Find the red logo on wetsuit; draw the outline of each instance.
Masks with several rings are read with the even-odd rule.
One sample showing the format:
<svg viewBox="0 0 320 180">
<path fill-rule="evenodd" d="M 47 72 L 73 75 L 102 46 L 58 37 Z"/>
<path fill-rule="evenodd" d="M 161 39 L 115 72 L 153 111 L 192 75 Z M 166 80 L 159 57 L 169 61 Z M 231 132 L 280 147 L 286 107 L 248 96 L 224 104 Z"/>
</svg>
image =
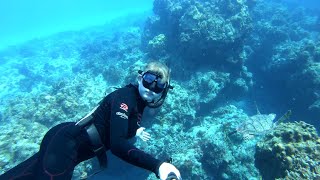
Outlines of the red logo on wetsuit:
<svg viewBox="0 0 320 180">
<path fill-rule="evenodd" d="M 128 111 L 128 107 L 125 103 L 121 103 L 120 108 L 121 109 L 127 112 Z"/>
</svg>

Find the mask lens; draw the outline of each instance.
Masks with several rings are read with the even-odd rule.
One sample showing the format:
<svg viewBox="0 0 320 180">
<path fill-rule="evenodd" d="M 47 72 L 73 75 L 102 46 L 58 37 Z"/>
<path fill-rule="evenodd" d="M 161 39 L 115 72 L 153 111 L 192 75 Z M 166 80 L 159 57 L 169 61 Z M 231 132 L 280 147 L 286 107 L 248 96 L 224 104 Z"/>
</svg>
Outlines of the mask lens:
<svg viewBox="0 0 320 180">
<path fill-rule="evenodd" d="M 157 79 L 157 76 L 153 74 L 149 73 L 145 73 L 143 77 L 143 80 L 147 81 L 146 82 L 151 84 L 153 82 Z"/>
<path fill-rule="evenodd" d="M 156 87 L 149 89 L 152 91 L 158 94 L 162 92 L 164 89 L 165 88 L 159 88 L 158 86 L 154 86 Z"/>
<path fill-rule="evenodd" d="M 158 88 L 164 89 L 166 85 L 166 83 L 163 83 L 157 82 L 157 87 L 160 87 Z"/>
<path fill-rule="evenodd" d="M 161 83 L 156 80 L 158 80 L 158 76 L 151 73 L 145 73 L 143 76 L 143 86 L 148 89 L 158 94 L 159 93 L 160 93 L 165 89 L 166 83 Z M 152 84 L 156 83 L 155 84 L 155 85 Z"/>
</svg>

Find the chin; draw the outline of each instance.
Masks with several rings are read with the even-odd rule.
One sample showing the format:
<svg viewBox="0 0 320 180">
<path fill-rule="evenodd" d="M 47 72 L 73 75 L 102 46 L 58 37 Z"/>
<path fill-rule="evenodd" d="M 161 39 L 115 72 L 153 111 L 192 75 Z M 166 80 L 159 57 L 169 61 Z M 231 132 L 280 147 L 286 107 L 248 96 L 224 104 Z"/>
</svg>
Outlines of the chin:
<svg viewBox="0 0 320 180">
<path fill-rule="evenodd" d="M 150 102 L 154 101 L 152 100 L 154 99 L 146 94 L 145 93 L 142 97 L 145 101 Z"/>
</svg>

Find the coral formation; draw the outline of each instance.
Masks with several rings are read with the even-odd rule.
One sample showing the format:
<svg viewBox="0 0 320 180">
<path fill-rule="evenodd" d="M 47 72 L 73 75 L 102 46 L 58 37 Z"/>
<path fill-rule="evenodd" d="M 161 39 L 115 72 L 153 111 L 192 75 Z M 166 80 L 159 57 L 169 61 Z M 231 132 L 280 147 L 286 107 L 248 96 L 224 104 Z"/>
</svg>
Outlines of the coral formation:
<svg viewBox="0 0 320 180">
<path fill-rule="evenodd" d="M 316 179 L 320 178 L 320 171 L 319 173 L 320 165 L 320 139 L 315 128 L 311 125 L 301 121 L 300 122 L 288 123 L 282 123 L 279 125 L 272 131 L 261 141 L 257 145 L 255 155 L 255 165 L 259 170 L 262 175 L 263 179 Z"/>
<path fill-rule="evenodd" d="M 142 44 L 150 58 L 163 59 L 169 62 L 175 62 L 170 63 L 175 70 L 173 74 L 176 78 L 187 81 L 191 79 L 192 74 L 190 72 L 203 68 L 209 68 L 221 72 L 229 74 L 229 80 L 231 83 L 226 84 L 225 88 L 230 90 L 225 92 L 227 97 L 239 97 L 247 93 L 252 86 L 252 75 L 244 64 L 247 59 L 248 54 L 245 50 L 244 41 L 248 36 L 251 29 L 251 19 L 248 6 L 249 2 L 232 0 L 230 1 L 210 1 L 188 0 L 179 1 L 155 0 L 153 10 L 155 15 L 149 17 L 144 28 L 142 39 Z"/>
<path fill-rule="evenodd" d="M 246 37 L 251 28 L 250 23 L 251 23 L 248 8 L 246 5 L 246 1 L 238 1 L 234 0 L 228 1 L 208 1 L 188 0 L 178 1 L 156 0 L 154 3 L 154 11 L 157 17 L 152 17 L 149 19 L 145 28 L 143 40 L 147 45 L 149 41 L 160 34 L 164 34 L 166 36 L 168 44 L 167 48 L 170 54 L 176 52 L 184 57 L 184 59 L 192 59 L 201 60 L 197 57 L 202 53 L 203 59 L 214 56 L 227 57 L 228 61 L 236 64 L 241 61 L 238 55 L 241 50 L 241 40 Z M 217 61 L 220 59 L 215 59 L 209 62 Z"/>
<path fill-rule="evenodd" d="M 149 51 L 151 55 L 157 59 L 158 59 L 165 55 L 167 53 L 165 52 L 166 46 L 166 38 L 164 34 L 160 34 L 156 36 L 151 40 L 149 41 L 147 46 Z"/>
<path fill-rule="evenodd" d="M 281 1 L 258 1 L 250 11 L 254 27 L 250 38 L 248 38 L 247 44 L 250 55 L 248 59 L 247 64 L 251 71 L 256 75 L 256 79 L 260 81 L 260 86 L 275 88 L 271 90 L 278 98 L 274 101 L 280 101 L 288 104 L 293 111 L 297 112 L 296 116 L 302 118 L 308 122 L 318 126 L 314 117 L 319 116 L 319 109 L 316 103 L 318 99 L 317 93 L 320 89 L 319 80 L 319 68 L 317 68 L 319 60 L 319 37 L 318 14 L 312 12 L 300 6 L 290 6 Z"/>
<path fill-rule="evenodd" d="M 221 179 L 246 179 L 254 177 L 258 178 L 258 172 L 254 165 L 254 146 L 258 138 L 254 138 L 249 141 L 245 141 L 235 136 L 229 136 L 228 132 L 233 131 L 237 126 L 246 120 L 249 117 L 241 110 L 232 105 L 228 105 L 214 110 L 210 113 L 204 116 L 197 116 L 192 120 L 187 114 L 181 113 L 179 117 L 166 113 L 168 110 L 160 111 L 156 119 L 145 117 L 145 121 L 142 121 L 142 126 L 147 127 L 147 130 L 151 133 L 154 140 L 147 142 L 137 141 L 137 145 L 146 151 L 160 157 L 172 156 L 173 162 L 181 171 L 184 179 L 210 179 L 214 178 Z M 190 127 L 184 121 L 185 117 L 190 124 L 194 124 Z M 154 179 L 153 175 L 148 179 Z M 166 107 L 169 111 L 171 108 Z M 184 98 L 182 96 L 177 98 Z"/>
<path fill-rule="evenodd" d="M 42 125 L 42 124 L 30 121 L 31 122 L 21 122 L 12 120 L 11 122 L 0 126 L 1 131 L 0 132 L 0 174 L 1 174 L 8 169 L 18 164 L 22 160 L 26 159 L 32 155 L 37 152 L 40 143 L 45 133 L 49 129 Z"/>
<path fill-rule="evenodd" d="M 229 73 L 217 72 L 210 71 L 208 72 L 198 72 L 193 75 L 191 79 L 188 83 L 178 83 L 175 81 L 171 81 L 174 88 L 168 95 L 166 102 L 160 110 L 165 117 L 163 118 L 173 119 L 169 117 L 176 117 L 176 121 L 178 121 L 183 124 L 186 129 L 190 128 L 199 123 L 195 121 L 196 117 L 201 114 L 205 114 L 211 111 L 210 105 L 217 100 L 222 91 L 229 82 Z"/>
</svg>

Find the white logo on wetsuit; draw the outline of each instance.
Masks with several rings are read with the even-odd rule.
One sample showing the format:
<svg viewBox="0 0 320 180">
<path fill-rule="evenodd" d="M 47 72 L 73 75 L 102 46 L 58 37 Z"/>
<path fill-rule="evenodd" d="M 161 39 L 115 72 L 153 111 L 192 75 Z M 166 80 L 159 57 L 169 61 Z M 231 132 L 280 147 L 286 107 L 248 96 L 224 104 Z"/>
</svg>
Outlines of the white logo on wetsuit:
<svg viewBox="0 0 320 180">
<path fill-rule="evenodd" d="M 124 113 L 120 112 L 116 112 L 116 116 L 117 115 L 124 119 L 128 119 L 128 116 Z"/>
</svg>

